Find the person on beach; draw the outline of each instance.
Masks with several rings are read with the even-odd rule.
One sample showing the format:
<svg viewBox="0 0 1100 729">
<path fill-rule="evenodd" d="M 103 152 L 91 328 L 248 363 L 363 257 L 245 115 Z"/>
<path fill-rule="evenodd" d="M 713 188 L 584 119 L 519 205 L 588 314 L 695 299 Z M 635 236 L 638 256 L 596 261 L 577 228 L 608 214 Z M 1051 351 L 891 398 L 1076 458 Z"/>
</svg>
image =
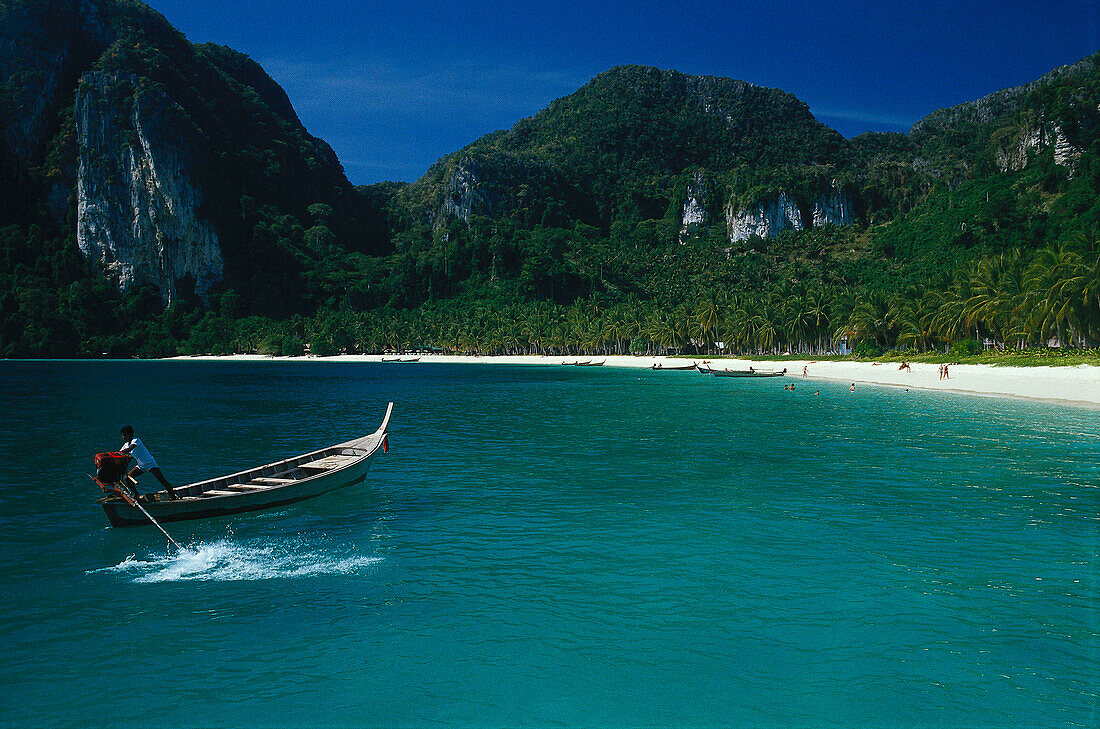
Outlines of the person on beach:
<svg viewBox="0 0 1100 729">
<path fill-rule="evenodd" d="M 949 375 L 948 366 L 946 363 L 943 366 L 943 379 L 949 379 Z"/>
<path fill-rule="evenodd" d="M 807 365 L 803 367 L 802 375 L 803 379 L 807 377 L 807 373 L 808 365 Z"/>
<path fill-rule="evenodd" d="M 120 432 L 125 441 L 119 451 L 129 455 L 134 459 L 136 466 L 126 475 L 137 494 L 137 477 L 146 472 L 152 473 L 155 477 L 166 490 L 170 499 L 180 499 L 164 476 L 155 459 L 140 439 L 135 437 L 133 427 L 128 425 L 123 427 Z"/>
</svg>

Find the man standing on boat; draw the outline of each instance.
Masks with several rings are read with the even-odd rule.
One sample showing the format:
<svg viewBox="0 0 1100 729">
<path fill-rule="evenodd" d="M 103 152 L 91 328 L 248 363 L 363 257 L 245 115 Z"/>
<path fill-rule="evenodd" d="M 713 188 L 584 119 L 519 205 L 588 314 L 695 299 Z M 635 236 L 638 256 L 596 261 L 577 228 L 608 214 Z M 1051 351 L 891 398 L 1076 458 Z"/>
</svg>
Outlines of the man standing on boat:
<svg viewBox="0 0 1100 729">
<path fill-rule="evenodd" d="M 136 493 L 137 477 L 145 472 L 150 472 L 165 488 L 170 499 L 180 499 L 164 476 L 156 461 L 147 448 L 139 438 L 135 437 L 133 427 L 128 425 L 123 427 L 120 431 L 125 441 L 119 452 L 132 456 L 136 464 L 128 475 Z"/>
</svg>

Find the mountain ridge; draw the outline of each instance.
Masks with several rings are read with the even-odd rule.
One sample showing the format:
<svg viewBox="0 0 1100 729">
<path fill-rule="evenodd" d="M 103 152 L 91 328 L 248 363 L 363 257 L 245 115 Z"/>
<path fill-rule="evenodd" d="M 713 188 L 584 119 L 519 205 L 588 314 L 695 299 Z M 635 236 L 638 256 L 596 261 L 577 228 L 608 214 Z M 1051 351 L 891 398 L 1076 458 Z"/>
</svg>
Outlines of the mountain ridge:
<svg viewBox="0 0 1100 729">
<path fill-rule="evenodd" d="M 788 92 L 742 81 L 635 65 L 616 66 L 508 128 L 489 133 L 438 160 L 416 182 L 352 187 L 333 149 L 305 129 L 284 90 L 253 60 L 221 44 L 192 44 L 162 16 L 137 0 L 5 0 L 0 7 L 0 253 L 0 353 L 169 352 L 208 321 L 296 321 L 330 312 L 390 312 L 440 306 L 577 306 L 586 301 L 638 301 L 662 308 L 682 299 L 733 291 L 775 292 L 793 287 L 907 287 L 1017 245 L 1026 251 L 1094 236 L 1100 217 L 1097 196 L 1100 79 L 1096 53 L 1029 83 L 929 114 L 907 134 L 869 133 L 848 140 L 813 117 L 807 105 Z M 163 345 L 139 332 L 158 326 Z"/>
</svg>

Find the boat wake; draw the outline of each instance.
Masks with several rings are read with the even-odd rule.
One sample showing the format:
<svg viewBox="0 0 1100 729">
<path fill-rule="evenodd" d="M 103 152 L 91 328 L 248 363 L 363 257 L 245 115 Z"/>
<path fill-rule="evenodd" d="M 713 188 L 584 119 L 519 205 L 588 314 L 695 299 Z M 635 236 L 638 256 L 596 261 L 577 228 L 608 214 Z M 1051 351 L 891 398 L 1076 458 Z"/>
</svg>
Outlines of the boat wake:
<svg viewBox="0 0 1100 729">
<path fill-rule="evenodd" d="M 197 580 L 218 581 L 263 580 L 337 574 L 341 575 L 352 574 L 380 562 L 382 558 L 357 555 L 341 556 L 319 551 L 304 544 L 253 546 L 243 545 L 224 539 L 213 542 L 190 545 L 172 554 L 139 559 L 131 555 L 117 565 L 89 571 L 86 574 L 109 573 L 130 577 L 134 583 L 149 583 Z"/>
</svg>

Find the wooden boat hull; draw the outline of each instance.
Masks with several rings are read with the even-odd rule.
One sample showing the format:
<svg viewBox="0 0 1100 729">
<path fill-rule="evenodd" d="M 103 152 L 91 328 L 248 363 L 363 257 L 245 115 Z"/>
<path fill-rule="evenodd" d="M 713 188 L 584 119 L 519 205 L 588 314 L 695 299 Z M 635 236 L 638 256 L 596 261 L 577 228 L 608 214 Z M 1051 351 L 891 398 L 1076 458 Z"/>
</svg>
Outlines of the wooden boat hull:
<svg viewBox="0 0 1100 729">
<path fill-rule="evenodd" d="M 733 370 L 710 370 L 710 373 L 719 377 L 780 377 L 786 374 L 783 372 L 747 371 Z"/>
<path fill-rule="evenodd" d="M 363 481 L 374 458 L 384 448 L 392 406 L 391 402 L 383 422 L 376 433 L 341 444 L 226 476 L 174 488 L 183 497 L 178 500 L 162 500 L 163 492 L 156 492 L 157 500 L 141 504 L 157 522 L 169 522 L 216 517 L 286 506 L 355 484 Z M 103 498 L 99 501 L 111 525 L 118 527 L 147 525 L 151 522 L 140 510 L 117 496 Z"/>
<path fill-rule="evenodd" d="M 650 370 L 659 371 L 685 371 L 694 370 L 698 367 L 694 363 L 690 365 L 678 365 L 664 366 L 652 365 Z"/>
</svg>

